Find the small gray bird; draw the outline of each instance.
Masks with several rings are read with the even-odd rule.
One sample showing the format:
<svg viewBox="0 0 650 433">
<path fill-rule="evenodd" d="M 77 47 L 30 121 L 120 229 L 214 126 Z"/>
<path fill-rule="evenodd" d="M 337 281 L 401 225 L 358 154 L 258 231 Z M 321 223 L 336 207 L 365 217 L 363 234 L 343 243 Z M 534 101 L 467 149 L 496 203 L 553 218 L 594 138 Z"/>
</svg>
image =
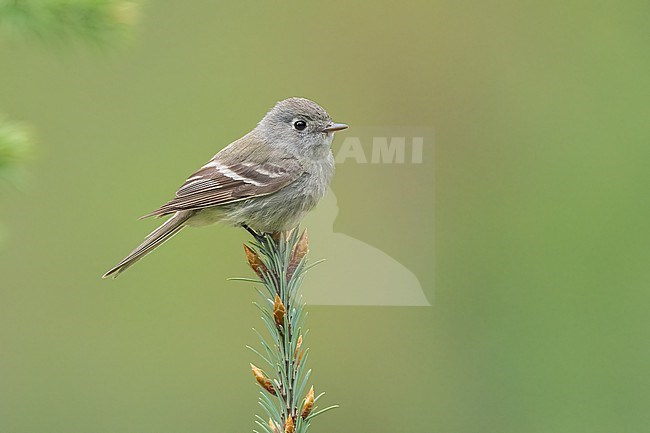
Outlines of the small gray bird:
<svg viewBox="0 0 650 433">
<path fill-rule="evenodd" d="M 334 172 L 334 160 L 330 147 L 335 131 L 346 129 L 347 125 L 333 122 L 327 112 L 315 102 L 302 98 L 290 98 L 279 102 L 272 108 L 252 131 L 230 144 L 215 155 L 210 161 L 189 177 L 176 193 L 175 198 L 143 217 L 173 215 L 168 220 L 147 236 L 142 244 L 106 273 L 102 277 L 116 276 L 177 233 L 186 226 L 202 226 L 220 222 L 243 227 L 254 234 L 284 231 L 294 228 L 300 221 L 325 195 Z"/>
</svg>

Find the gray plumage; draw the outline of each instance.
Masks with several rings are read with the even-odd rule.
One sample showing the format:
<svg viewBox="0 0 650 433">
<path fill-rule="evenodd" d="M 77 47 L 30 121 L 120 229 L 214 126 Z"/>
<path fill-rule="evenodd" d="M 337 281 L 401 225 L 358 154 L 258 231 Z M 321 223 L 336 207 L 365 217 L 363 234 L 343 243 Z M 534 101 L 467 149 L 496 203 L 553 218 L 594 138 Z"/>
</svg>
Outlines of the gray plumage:
<svg viewBox="0 0 650 433">
<path fill-rule="evenodd" d="M 102 277 L 116 276 L 180 231 L 184 226 L 202 226 L 220 222 L 236 225 L 244 225 L 260 233 L 269 233 L 289 230 L 297 226 L 300 221 L 325 195 L 334 172 L 334 160 L 330 147 L 335 131 L 346 129 L 347 125 L 334 123 L 324 109 L 312 101 L 302 98 L 290 98 L 277 103 L 251 132 L 227 146 L 218 153 L 206 164 L 190 176 L 177 192 L 175 198 L 143 217 L 173 215 L 167 221 L 145 238 L 144 242 Z"/>
</svg>

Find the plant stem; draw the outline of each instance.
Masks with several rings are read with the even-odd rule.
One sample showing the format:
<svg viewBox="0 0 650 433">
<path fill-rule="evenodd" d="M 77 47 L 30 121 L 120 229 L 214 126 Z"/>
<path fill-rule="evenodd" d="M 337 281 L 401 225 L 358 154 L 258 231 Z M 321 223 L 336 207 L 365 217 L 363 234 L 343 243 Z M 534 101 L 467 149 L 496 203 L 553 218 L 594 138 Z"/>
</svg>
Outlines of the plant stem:
<svg viewBox="0 0 650 433">
<path fill-rule="evenodd" d="M 263 299 L 262 305 L 256 304 L 262 313 L 262 319 L 272 340 L 268 341 L 258 332 L 266 356 L 254 349 L 250 349 L 268 363 L 276 377 L 271 379 L 260 369 L 251 364 L 256 379 L 261 388 L 260 404 L 270 419 L 268 425 L 261 423 L 259 417 L 256 423 L 266 433 L 306 433 L 312 418 L 322 411 L 312 413 L 315 401 L 320 397 L 314 398 L 313 387 L 302 397 L 312 370 L 305 370 L 308 349 L 302 347 L 303 336 L 301 331 L 304 319 L 304 304 L 298 290 L 306 269 L 306 257 L 308 250 L 308 241 L 306 231 L 301 234 L 297 229 L 290 232 L 271 235 L 255 235 L 255 241 L 250 246 L 244 245 L 248 262 L 260 279 L 265 290 L 257 290 Z M 273 404 L 272 397 L 277 397 L 277 403 Z"/>
</svg>

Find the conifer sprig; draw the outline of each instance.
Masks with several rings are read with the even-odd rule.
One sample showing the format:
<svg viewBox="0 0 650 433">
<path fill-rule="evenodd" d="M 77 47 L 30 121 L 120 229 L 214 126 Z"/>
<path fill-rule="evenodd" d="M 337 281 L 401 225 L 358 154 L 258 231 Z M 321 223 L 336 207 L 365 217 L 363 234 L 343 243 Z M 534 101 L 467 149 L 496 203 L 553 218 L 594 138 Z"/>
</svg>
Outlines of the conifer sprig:
<svg viewBox="0 0 650 433">
<path fill-rule="evenodd" d="M 60 41 L 81 40 L 103 45 L 128 32 L 137 20 L 139 2 L 131 0 L 0 0 L 0 30 L 27 37 L 34 37 L 41 40 L 51 42 Z"/>
<path fill-rule="evenodd" d="M 307 392 L 307 385 L 312 371 L 306 367 L 309 350 L 302 345 L 307 332 L 304 328 L 305 305 L 299 292 L 300 285 L 308 268 L 306 264 L 306 256 L 308 252 L 308 240 L 306 231 L 301 233 L 296 229 L 290 232 L 271 235 L 267 234 L 258 236 L 250 246 L 244 245 L 245 253 L 249 264 L 260 280 L 263 289 L 257 289 L 262 302 L 253 304 L 260 310 L 267 336 L 256 330 L 263 350 L 247 347 L 265 363 L 265 370 L 251 364 L 254 377 L 261 388 L 259 402 L 268 420 L 257 415 L 255 423 L 262 431 L 253 430 L 258 433 L 306 433 L 314 417 L 338 406 L 331 406 L 317 411 L 317 403 L 324 393 L 315 396 L 313 386 Z"/>
</svg>

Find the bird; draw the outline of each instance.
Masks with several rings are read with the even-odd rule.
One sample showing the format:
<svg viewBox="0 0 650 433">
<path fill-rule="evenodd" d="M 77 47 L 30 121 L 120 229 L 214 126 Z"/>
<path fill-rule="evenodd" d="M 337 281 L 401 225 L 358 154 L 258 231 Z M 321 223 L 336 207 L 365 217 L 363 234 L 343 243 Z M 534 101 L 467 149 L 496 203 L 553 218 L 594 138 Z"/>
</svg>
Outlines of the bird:
<svg viewBox="0 0 650 433">
<path fill-rule="evenodd" d="M 141 218 L 156 217 L 169 217 L 166 221 L 148 235 L 140 245 L 104 274 L 102 278 L 115 277 L 188 226 L 197 227 L 220 223 L 243 227 L 256 237 L 269 233 L 288 231 L 296 227 L 303 218 L 326 194 L 335 170 L 335 163 L 331 148 L 335 132 L 349 128 L 345 123 L 336 123 L 320 105 L 306 98 L 293 97 L 278 102 L 272 107 L 252 131 L 226 146 L 197 171 L 190 175 L 177 191 L 174 198 Z"/>
</svg>

